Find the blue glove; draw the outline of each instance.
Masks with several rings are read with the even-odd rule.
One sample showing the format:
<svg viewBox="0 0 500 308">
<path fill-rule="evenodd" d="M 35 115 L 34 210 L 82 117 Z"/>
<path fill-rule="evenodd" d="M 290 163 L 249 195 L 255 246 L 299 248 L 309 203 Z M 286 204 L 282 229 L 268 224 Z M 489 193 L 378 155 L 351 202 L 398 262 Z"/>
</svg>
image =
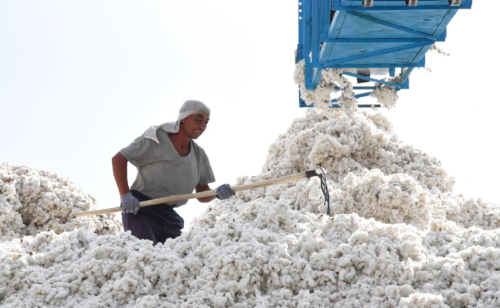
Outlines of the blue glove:
<svg viewBox="0 0 500 308">
<path fill-rule="evenodd" d="M 230 197 L 235 195 L 236 193 L 230 186 L 229 184 L 224 184 L 220 186 L 219 186 L 216 191 L 217 191 L 217 195 L 215 195 L 215 197 L 221 200 L 229 199 Z"/>
<path fill-rule="evenodd" d="M 139 200 L 135 198 L 131 193 L 132 192 L 128 192 L 120 197 L 121 199 L 121 203 L 122 213 L 133 213 L 136 215 L 140 208 Z"/>
</svg>

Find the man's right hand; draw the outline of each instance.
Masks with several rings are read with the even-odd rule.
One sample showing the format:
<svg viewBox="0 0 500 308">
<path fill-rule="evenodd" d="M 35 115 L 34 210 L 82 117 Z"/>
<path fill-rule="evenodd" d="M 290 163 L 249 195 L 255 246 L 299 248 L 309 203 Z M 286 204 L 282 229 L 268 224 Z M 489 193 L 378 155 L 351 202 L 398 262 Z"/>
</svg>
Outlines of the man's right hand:
<svg viewBox="0 0 500 308">
<path fill-rule="evenodd" d="M 132 192 L 128 192 L 120 197 L 121 199 L 121 203 L 122 213 L 134 213 L 136 216 L 138 212 L 140 208 L 140 206 L 139 201 L 130 193 Z"/>
</svg>

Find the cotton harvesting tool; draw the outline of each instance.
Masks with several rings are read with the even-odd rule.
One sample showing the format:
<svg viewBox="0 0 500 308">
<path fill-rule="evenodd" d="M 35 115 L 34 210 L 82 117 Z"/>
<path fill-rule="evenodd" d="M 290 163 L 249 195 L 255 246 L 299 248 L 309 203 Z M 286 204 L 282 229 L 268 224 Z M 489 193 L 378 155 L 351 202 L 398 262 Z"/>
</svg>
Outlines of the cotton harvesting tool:
<svg viewBox="0 0 500 308">
<path fill-rule="evenodd" d="M 327 184 L 326 171 L 323 167 L 317 169 L 282 177 L 274 179 L 262 181 L 244 185 L 232 186 L 230 187 L 236 192 L 241 191 L 286 183 L 299 180 L 305 178 L 309 178 L 317 176 L 321 179 L 321 187 L 325 200 L 324 202 L 327 206 L 327 215 L 330 215 L 330 202 Z M 210 190 L 197 193 L 176 195 L 140 202 L 140 207 L 144 207 L 154 205 L 176 201 L 213 196 L 217 194 L 217 190 Z M 74 214 L 75 217 L 79 217 L 96 215 L 109 214 L 121 211 L 121 207 L 115 207 L 106 209 L 78 213 Z"/>
<path fill-rule="evenodd" d="M 312 90 L 320 83 L 323 69 L 332 68 L 347 69 L 341 75 L 347 78 L 354 78 L 358 84 L 369 83 L 354 88 L 356 98 L 369 96 L 371 92 L 381 85 L 393 87 L 396 91 L 409 88 L 409 76 L 415 67 L 425 67 L 425 55 L 435 43 L 445 41 L 448 24 L 459 10 L 471 8 L 473 0 L 303 0 L 298 0 L 298 42 L 295 63 L 305 60 L 305 84 L 307 89 Z M 311 107 L 315 104 L 306 105 L 299 95 L 299 107 Z M 341 108 L 337 100 L 333 98 L 331 108 Z M 358 104 L 358 107 L 380 107 L 380 105 Z M 369 90 L 361 94 L 359 90 Z M 387 77 L 392 77 L 389 82 Z"/>
</svg>

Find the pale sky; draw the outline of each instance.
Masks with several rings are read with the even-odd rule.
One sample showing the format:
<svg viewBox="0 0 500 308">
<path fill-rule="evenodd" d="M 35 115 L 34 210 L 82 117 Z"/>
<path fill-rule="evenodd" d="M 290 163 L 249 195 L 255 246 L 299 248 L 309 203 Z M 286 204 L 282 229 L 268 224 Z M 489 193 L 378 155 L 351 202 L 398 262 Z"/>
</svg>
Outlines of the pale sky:
<svg viewBox="0 0 500 308">
<path fill-rule="evenodd" d="M 239 176 L 259 174 L 265 161 L 269 145 L 305 110 L 298 107 L 297 86 L 293 83 L 294 53 L 297 43 L 297 1 L 283 0 L 242 2 L 238 1 L 28 1 L 0 0 L 0 161 L 47 170 L 69 178 L 85 191 L 91 193 L 103 208 L 119 206 L 119 196 L 112 173 L 110 158 L 152 125 L 175 120 L 180 106 L 187 99 L 197 99 L 206 103 L 212 111 L 209 127 L 197 141 L 208 153 L 217 181 L 212 187 L 225 183 L 233 184 Z M 500 68 L 497 59 L 495 15 L 500 9 L 499 1 L 476 1 L 472 9 L 459 11 L 448 27 L 447 41 L 437 46 L 452 54 L 447 58 L 432 52 L 427 54 L 427 65 L 434 71 L 417 70 L 411 75 L 410 89 L 399 92 L 400 99 L 395 109 L 381 111 L 390 118 L 398 137 L 441 160 L 448 173 L 456 178 L 455 191 L 500 204 L 498 181 L 500 174 L 499 148 L 496 133 L 500 131 L 499 110 L 495 74 Z M 187 224 L 207 206 L 194 200 L 178 210 Z M 135 175 L 134 171 L 129 174 L 130 184 Z M 359 102 L 372 103 L 371 99 L 363 99 Z"/>
</svg>

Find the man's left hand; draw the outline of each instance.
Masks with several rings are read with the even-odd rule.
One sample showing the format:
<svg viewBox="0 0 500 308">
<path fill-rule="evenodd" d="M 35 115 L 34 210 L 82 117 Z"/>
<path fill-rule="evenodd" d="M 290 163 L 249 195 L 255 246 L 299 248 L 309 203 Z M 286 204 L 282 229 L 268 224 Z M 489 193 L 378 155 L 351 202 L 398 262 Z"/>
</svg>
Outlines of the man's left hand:
<svg viewBox="0 0 500 308">
<path fill-rule="evenodd" d="M 231 188 L 229 184 L 224 184 L 220 186 L 216 189 L 218 195 L 214 196 L 221 200 L 223 200 L 228 199 L 236 194 L 236 192 Z"/>
</svg>

